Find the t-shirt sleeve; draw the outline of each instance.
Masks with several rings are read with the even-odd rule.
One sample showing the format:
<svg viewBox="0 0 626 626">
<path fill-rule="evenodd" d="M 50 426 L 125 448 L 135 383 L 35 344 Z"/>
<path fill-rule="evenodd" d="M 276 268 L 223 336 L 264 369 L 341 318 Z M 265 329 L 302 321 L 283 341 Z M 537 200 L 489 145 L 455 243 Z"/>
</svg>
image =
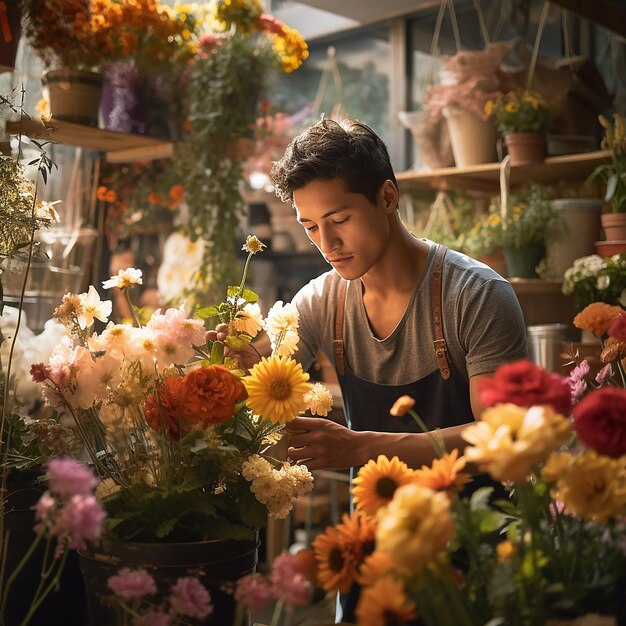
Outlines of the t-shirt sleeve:
<svg viewBox="0 0 626 626">
<path fill-rule="evenodd" d="M 293 298 L 292 303 L 295 304 L 299 314 L 299 330 L 298 328 L 299 339 L 298 348 L 294 357 L 302 366 L 304 371 L 308 370 L 315 360 L 320 350 L 321 336 L 319 325 L 320 321 L 320 302 L 321 298 L 319 293 L 312 280 L 312 282 L 304 286 Z"/>
<path fill-rule="evenodd" d="M 468 377 L 492 372 L 504 363 L 528 357 L 525 323 L 519 302 L 510 283 L 501 279 L 491 279 L 486 281 L 477 289 L 463 297 L 462 289 L 458 309 L 461 313 L 460 339 L 467 352 L 466 360 Z"/>
</svg>

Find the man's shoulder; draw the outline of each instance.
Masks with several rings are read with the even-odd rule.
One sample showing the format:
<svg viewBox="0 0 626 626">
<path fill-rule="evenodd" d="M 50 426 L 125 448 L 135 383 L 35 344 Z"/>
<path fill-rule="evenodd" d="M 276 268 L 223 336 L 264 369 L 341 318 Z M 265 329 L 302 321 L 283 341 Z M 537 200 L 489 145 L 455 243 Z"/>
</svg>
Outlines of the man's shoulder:
<svg viewBox="0 0 626 626">
<path fill-rule="evenodd" d="M 292 300 L 298 307 L 302 306 L 318 304 L 322 301 L 329 300 L 336 291 L 338 284 L 342 279 L 336 271 L 333 269 L 311 280 L 298 291 Z"/>
<path fill-rule="evenodd" d="M 510 284 L 507 279 L 503 277 L 485 264 L 463 253 L 450 249 L 446 254 L 446 260 L 444 268 L 444 283 L 447 283 L 448 288 L 469 290 L 480 289 L 487 283 L 501 283 L 506 288 L 510 288 Z"/>
</svg>

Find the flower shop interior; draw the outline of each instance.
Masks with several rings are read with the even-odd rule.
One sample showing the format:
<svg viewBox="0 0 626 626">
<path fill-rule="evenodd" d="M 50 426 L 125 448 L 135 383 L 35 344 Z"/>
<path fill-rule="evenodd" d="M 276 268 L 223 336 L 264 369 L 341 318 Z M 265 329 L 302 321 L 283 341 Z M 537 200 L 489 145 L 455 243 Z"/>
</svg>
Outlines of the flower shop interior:
<svg viewBox="0 0 626 626">
<path fill-rule="evenodd" d="M 152 626 L 206 624 L 225 626 L 324 626 L 333 623 L 373 626 L 626 625 L 626 12 L 624 0 L 198 0 L 0 0 L 0 626 Z M 508 281 L 523 312 L 528 359 L 500 367 L 477 389 L 485 412 L 463 432 L 465 451 L 447 450 L 437 429 L 425 433 L 434 451 L 432 466 L 411 467 L 397 456 L 373 458 L 359 468 L 310 469 L 288 457 L 288 422 L 300 415 L 347 425 L 336 364 L 320 351 L 307 373 L 297 361 L 298 313 L 290 300 L 309 282 L 332 268 L 273 184 L 272 167 L 295 138 L 321 119 L 365 122 L 386 144 L 399 189 L 398 214 L 408 231 L 479 261 Z M 427 431 L 411 401 L 388 408 Z M 463 496 L 476 471 L 492 482 Z M 264 340 L 271 355 L 262 359 L 256 347 Z"/>
</svg>

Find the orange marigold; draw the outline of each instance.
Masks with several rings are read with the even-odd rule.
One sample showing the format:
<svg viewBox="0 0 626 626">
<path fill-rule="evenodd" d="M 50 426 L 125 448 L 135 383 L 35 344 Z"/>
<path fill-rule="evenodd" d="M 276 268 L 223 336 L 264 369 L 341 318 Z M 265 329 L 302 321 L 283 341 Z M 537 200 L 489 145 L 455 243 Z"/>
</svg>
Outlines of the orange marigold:
<svg viewBox="0 0 626 626">
<path fill-rule="evenodd" d="M 573 321 L 574 325 L 581 330 L 586 330 L 592 332 L 595 336 L 600 337 L 606 334 L 613 321 L 623 310 L 621 307 L 609 305 L 602 302 L 595 302 L 590 304 L 577 314 Z"/>
</svg>

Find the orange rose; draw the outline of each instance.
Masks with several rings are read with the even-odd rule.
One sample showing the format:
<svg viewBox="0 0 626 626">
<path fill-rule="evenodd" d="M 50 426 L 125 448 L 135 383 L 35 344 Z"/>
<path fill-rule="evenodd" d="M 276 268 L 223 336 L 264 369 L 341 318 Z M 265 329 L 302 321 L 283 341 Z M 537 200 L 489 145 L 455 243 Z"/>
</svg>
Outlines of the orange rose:
<svg viewBox="0 0 626 626">
<path fill-rule="evenodd" d="M 179 202 L 183 199 L 184 193 L 184 187 L 180 184 L 175 184 L 170 188 L 169 192 L 169 196 L 171 200 L 175 202 Z"/>
<path fill-rule="evenodd" d="M 152 192 L 148 195 L 147 199 L 150 204 L 159 204 L 162 200 L 161 195 L 156 192 Z"/>
<path fill-rule="evenodd" d="M 590 304 L 574 317 L 573 323 L 575 327 L 592 332 L 596 337 L 601 337 L 607 333 L 614 319 L 622 313 L 623 309 L 618 306 L 614 306 L 601 302 L 595 302 Z"/>
<path fill-rule="evenodd" d="M 184 377 L 182 405 L 183 415 L 188 419 L 193 419 L 200 422 L 204 425 L 221 423 L 233 416 L 235 403 L 245 398 L 246 393 L 245 388 L 240 379 L 224 366 L 212 365 L 207 367 L 194 370 Z"/>
<path fill-rule="evenodd" d="M 107 188 L 104 186 L 100 186 L 97 190 L 97 199 L 101 201 L 106 201 Z"/>
<path fill-rule="evenodd" d="M 177 440 L 191 429 L 181 420 L 184 377 L 174 375 L 166 377 L 155 391 L 147 397 L 144 406 L 144 411 L 147 422 L 153 430 L 161 433 L 168 432 L 173 439 Z"/>
</svg>

